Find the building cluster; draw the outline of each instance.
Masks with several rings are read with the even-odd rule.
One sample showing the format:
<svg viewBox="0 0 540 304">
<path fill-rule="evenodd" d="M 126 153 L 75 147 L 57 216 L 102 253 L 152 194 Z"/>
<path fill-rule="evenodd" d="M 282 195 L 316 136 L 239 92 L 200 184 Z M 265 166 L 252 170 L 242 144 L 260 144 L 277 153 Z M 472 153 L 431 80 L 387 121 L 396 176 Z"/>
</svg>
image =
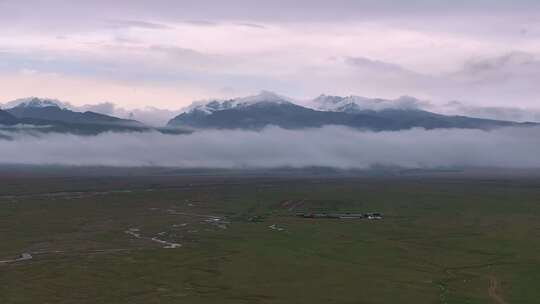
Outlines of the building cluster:
<svg viewBox="0 0 540 304">
<path fill-rule="evenodd" d="M 325 219 L 362 219 L 375 220 L 379 220 L 383 219 L 383 215 L 380 213 L 298 213 L 297 216 L 302 218 Z"/>
</svg>

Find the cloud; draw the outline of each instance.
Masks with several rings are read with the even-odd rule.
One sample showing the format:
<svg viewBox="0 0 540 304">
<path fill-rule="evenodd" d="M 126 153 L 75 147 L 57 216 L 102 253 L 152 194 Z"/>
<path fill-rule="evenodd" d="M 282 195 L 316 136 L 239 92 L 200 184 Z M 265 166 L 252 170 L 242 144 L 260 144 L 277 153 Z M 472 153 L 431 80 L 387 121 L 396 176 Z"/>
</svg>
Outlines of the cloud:
<svg viewBox="0 0 540 304">
<path fill-rule="evenodd" d="M 345 62 L 353 67 L 358 69 L 378 72 L 382 72 L 392 74 L 414 74 L 414 73 L 396 64 L 382 61 L 378 60 L 374 60 L 364 57 L 346 57 Z"/>
<path fill-rule="evenodd" d="M 433 106 L 430 102 L 407 96 L 403 96 L 394 100 L 390 100 L 377 98 L 369 98 L 357 96 L 352 96 L 342 97 L 322 95 L 311 101 L 307 101 L 305 105 L 311 108 L 326 111 L 334 111 L 350 107 L 351 104 L 354 104 L 354 108 L 358 110 L 370 110 L 379 111 L 389 109 L 412 110 L 420 110 L 432 108 Z"/>
<path fill-rule="evenodd" d="M 146 106 L 141 108 L 127 109 L 119 106 L 111 102 L 104 102 L 96 104 L 90 104 L 79 106 L 71 104 L 71 103 L 55 101 L 62 107 L 75 111 L 82 112 L 90 111 L 120 118 L 136 120 L 150 126 L 161 127 L 166 125 L 169 120 L 181 113 L 181 110 L 176 110 L 158 109 L 160 108 Z M 13 106 L 14 102 L 6 104 L 12 106 Z"/>
<path fill-rule="evenodd" d="M 252 23 L 237 23 L 237 25 L 238 25 L 251 28 L 262 29 L 266 29 L 266 26 L 260 24 Z"/>
<path fill-rule="evenodd" d="M 464 68 L 457 75 L 467 79 L 469 81 L 477 83 L 488 83 L 513 81 L 517 78 L 533 77 L 536 81 L 540 76 L 540 60 L 534 54 L 523 52 L 511 52 L 499 56 L 487 58 L 478 58 L 472 59 L 466 62 Z"/>
<path fill-rule="evenodd" d="M 166 125 L 169 120 L 181 113 L 181 110 L 173 110 L 161 109 L 154 107 L 147 107 L 132 109 L 127 109 L 122 107 L 118 107 L 116 104 L 109 102 L 106 102 L 93 105 L 75 106 L 71 105 L 67 108 L 77 111 L 90 111 L 126 119 L 132 119 L 151 126 L 161 127 Z"/>
<path fill-rule="evenodd" d="M 112 20 L 110 21 L 109 22 L 110 26 L 117 28 L 138 28 L 154 30 L 159 30 L 170 29 L 172 28 L 168 26 L 163 24 L 145 21 L 139 20 Z"/>
<path fill-rule="evenodd" d="M 510 128 L 491 131 L 469 130 L 429 130 L 417 129 L 395 132 L 364 132 L 341 127 L 330 127 L 308 130 L 287 130 L 271 127 L 260 132 L 244 131 L 202 131 L 187 135 L 167 135 L 155 133 L 110 133 L 89 137 L 55 134 L 33 136 L 17 133 L 12 141 L 0 141 L 0 164 L 43 164 L 123 166 L 164 166 L 190 168 L 258 168 L 323 166 L 348 169 L 353 168 L 367 168 L 379 165 L 400 166 L 406 168 L 477 167 L 540 168 L 540 128 Z"/>
<path fill-rule="evenodd" d="M 218 23 L 210 21 L 204 20 L 186 20 L 185 23 L 196 26 L 201 26 L 206 27 L 211 26 L 217 26 L 218 24 Z"/>
<path fill-rule="evenodd" d="M 528 122 L 540 122 L 540 109 L 527 109 L 516 107 L 504 107 L 482 106 L 472 106 L 462 102 L 457 101 L 453 101 L 441 106 L 430 105 L 426 108 L 448 114 L 457 115 L 462 115 L 483 118 L 511 121 Z"/>
<path fill-rule="evenodd" d="M 468 106 L 496 107 L 498 108 L 535 107 L 540 99 L 540 91 L 537 84 L 540 80 L 540 60 L 536 54 L 525 52 L 512 52 L 499 55 L 474 58 L 465 62 L 464 67 L 457 72 L 443 75 L 438 79 L 439 87 L 439 95 L 452 99 L 472 101 Z"/>
<path fill-rule="evenodd" d="M 301 0 L 291 1 L 285 0 L 263 1 L 237 0 L 222 1 L 208 0 L 156 0 L 152 1 L 144 0 L 117 0 L 112 2 L 103 0 L 83 1 L 74 6 L 71 0 L 50 0 L 45 3 L 40 0 L 27 0 L 23 1 L 9 0 L 3 0 L 4 12 L 0 11 L 0 16 L 4 15 L 9 17 L 15 13 L 21 14 L 25 12 L 32 17 L 43 15 L 49 17 L 69 17 L 76 18 L 86 13 L 94 16 L 102 14 L 127 15 L 133 15 L 145 17 L 159 17 L 167 19 L 202 20 L 280 20 L 289 21 L 293 20 L 306 21 L 319 20 L 323 21 L 346 20 L 383 16 L 397 17 L 405 15 L 414 16 L 443 16 L 451 14 L 464 14 L 468 13 L 485 14 L 527 12 L 533 12 L 540 7 L 537 0 L 500 0 L 496 1 L 482 0 L 437 1 L 415 0 L 404 1 L 388 0 L 338 0 L 334 1 L 320 0 Z"/>
<path fill-rule="evenodd" d="M 472 105 L 528 108 L 539 102 L 540 91 L 535 88 L 539 80 L 540 24 L 534 13 L 540 2 L 523 0 L 494 2 L 486 0 L 456 1 L 335 0 L 264 1 L 158 0 L 79 1 L 57 0 L 44 1 L 32 0 L 0 0 L 0 79 L 11 78 L 10 84 L 2 83 L 1 100 L 40 93 L 31 91 L 45 78 L 50 82 L 77 79 L 95 84 L 75 96 L 67 86 L 59 85 L 47 95 L 81 104 L 87 103 L 85 96 L 100 92 L 104 100 L 114 100 L 127 108 L 145 103 L 154 106 L 176 108 L 178 99 L 186 106 L 193 98 L 231 97 L 220 88 L 236 88 L 234 94 L 250 94 L 266 88 L 299 98 L 310 98 L 324 92 L 333 95 L 357 95 L 393 99 L 404 94 L 441 103 L 454 99 L 470 101 Z M 19 77 L 25 73 L 27 79 L 36 79 L 37 85 L 12 85 Z M 140 94 L 143 88 L 164 97 L 163 101 Z M 123 90 L 110 90 L 110 85 L 123 86 Z"/>
<path fill-rule="evenodd" d="M 93 105 L 86 105 L 79 107 L 71 105 L 70 104 L 68 108 L 72 109 L 73 110 L 82 112 L 86 111 L 90 111 L 108 115 L 114 115 L 116 109 L 116 105 L 114 103 L 108 102 L 102 102 L 104 103 L 100 103 Z"/>
</svg>

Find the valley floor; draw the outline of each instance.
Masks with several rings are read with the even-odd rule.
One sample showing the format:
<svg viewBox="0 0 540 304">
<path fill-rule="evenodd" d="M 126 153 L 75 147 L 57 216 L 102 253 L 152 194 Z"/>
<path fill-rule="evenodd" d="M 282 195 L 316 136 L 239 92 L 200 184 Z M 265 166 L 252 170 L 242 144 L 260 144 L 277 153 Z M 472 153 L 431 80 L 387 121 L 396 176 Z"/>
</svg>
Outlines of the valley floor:
<svg viewBox="0 0 540 304">
<path fill-rule="evenodd" d="M 434 174 L 403 176 L 281 176 L 228 174 L 164 174 L 123 171 L 117 174 L 0 174 L 0 303 L 360 303 L 520 303 L 538 303 L 540 294 L 540 178 L 523 175 L 487 175 Z M 384 214 L 383 220 L 316 218 L 301 218 L 296 213 L 361 213 L 378 212 Z"/>
</svg>

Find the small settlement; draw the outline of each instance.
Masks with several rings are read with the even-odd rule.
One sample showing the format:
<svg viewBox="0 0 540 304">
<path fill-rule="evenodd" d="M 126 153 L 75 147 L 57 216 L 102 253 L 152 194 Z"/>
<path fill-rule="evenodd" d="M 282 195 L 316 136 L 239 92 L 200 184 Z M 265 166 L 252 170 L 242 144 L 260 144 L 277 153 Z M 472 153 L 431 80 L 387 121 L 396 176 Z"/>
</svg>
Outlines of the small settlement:
<svg viewBox="0 0 540 304">
<path fill-rule="evenodd" d="M 363 213 L 365 214 L 359 213 L 298 213 L 297 216 L 302 218 L 323 219 L 359 219 L 378 220 L 382 220 L 384 216 L 380 213 Z"/>
</svg>

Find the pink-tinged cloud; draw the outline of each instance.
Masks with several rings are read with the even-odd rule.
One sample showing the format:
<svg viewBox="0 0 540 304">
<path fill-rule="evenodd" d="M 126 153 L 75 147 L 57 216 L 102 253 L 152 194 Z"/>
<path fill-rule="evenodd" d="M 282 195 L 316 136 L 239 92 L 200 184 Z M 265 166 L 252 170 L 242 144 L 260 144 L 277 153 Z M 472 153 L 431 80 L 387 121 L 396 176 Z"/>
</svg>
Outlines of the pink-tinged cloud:
<svg viewBox="0 0 540 304">
<path fill-rule="evenodd" d="M 471 106 L 534 108 L 540 99 L 539 81 L 540 25 L 534 15 L 535 8 L 540 8 L 539 1 L 433 1 L 351 1 L 256 1 L 238 0 L 225 2 L 207 1 L 72 1 L 62 0 L 40 1 L 20 1 L 6 0 L 0 2 L 0 78 L 2 82 L 0 102 L 31 95 L 55 97 L 78 105 L 111 101 L 125 107 L 153 106 L 174 109 L 187 105 L 194 99 L 240 96 L 268 89 L 298 98 L 310 98 L 322 93 L 393 98 L 403 95 L 413 95 L 442 105 L 451 100 L 459 100 Z"/>
</svg>

